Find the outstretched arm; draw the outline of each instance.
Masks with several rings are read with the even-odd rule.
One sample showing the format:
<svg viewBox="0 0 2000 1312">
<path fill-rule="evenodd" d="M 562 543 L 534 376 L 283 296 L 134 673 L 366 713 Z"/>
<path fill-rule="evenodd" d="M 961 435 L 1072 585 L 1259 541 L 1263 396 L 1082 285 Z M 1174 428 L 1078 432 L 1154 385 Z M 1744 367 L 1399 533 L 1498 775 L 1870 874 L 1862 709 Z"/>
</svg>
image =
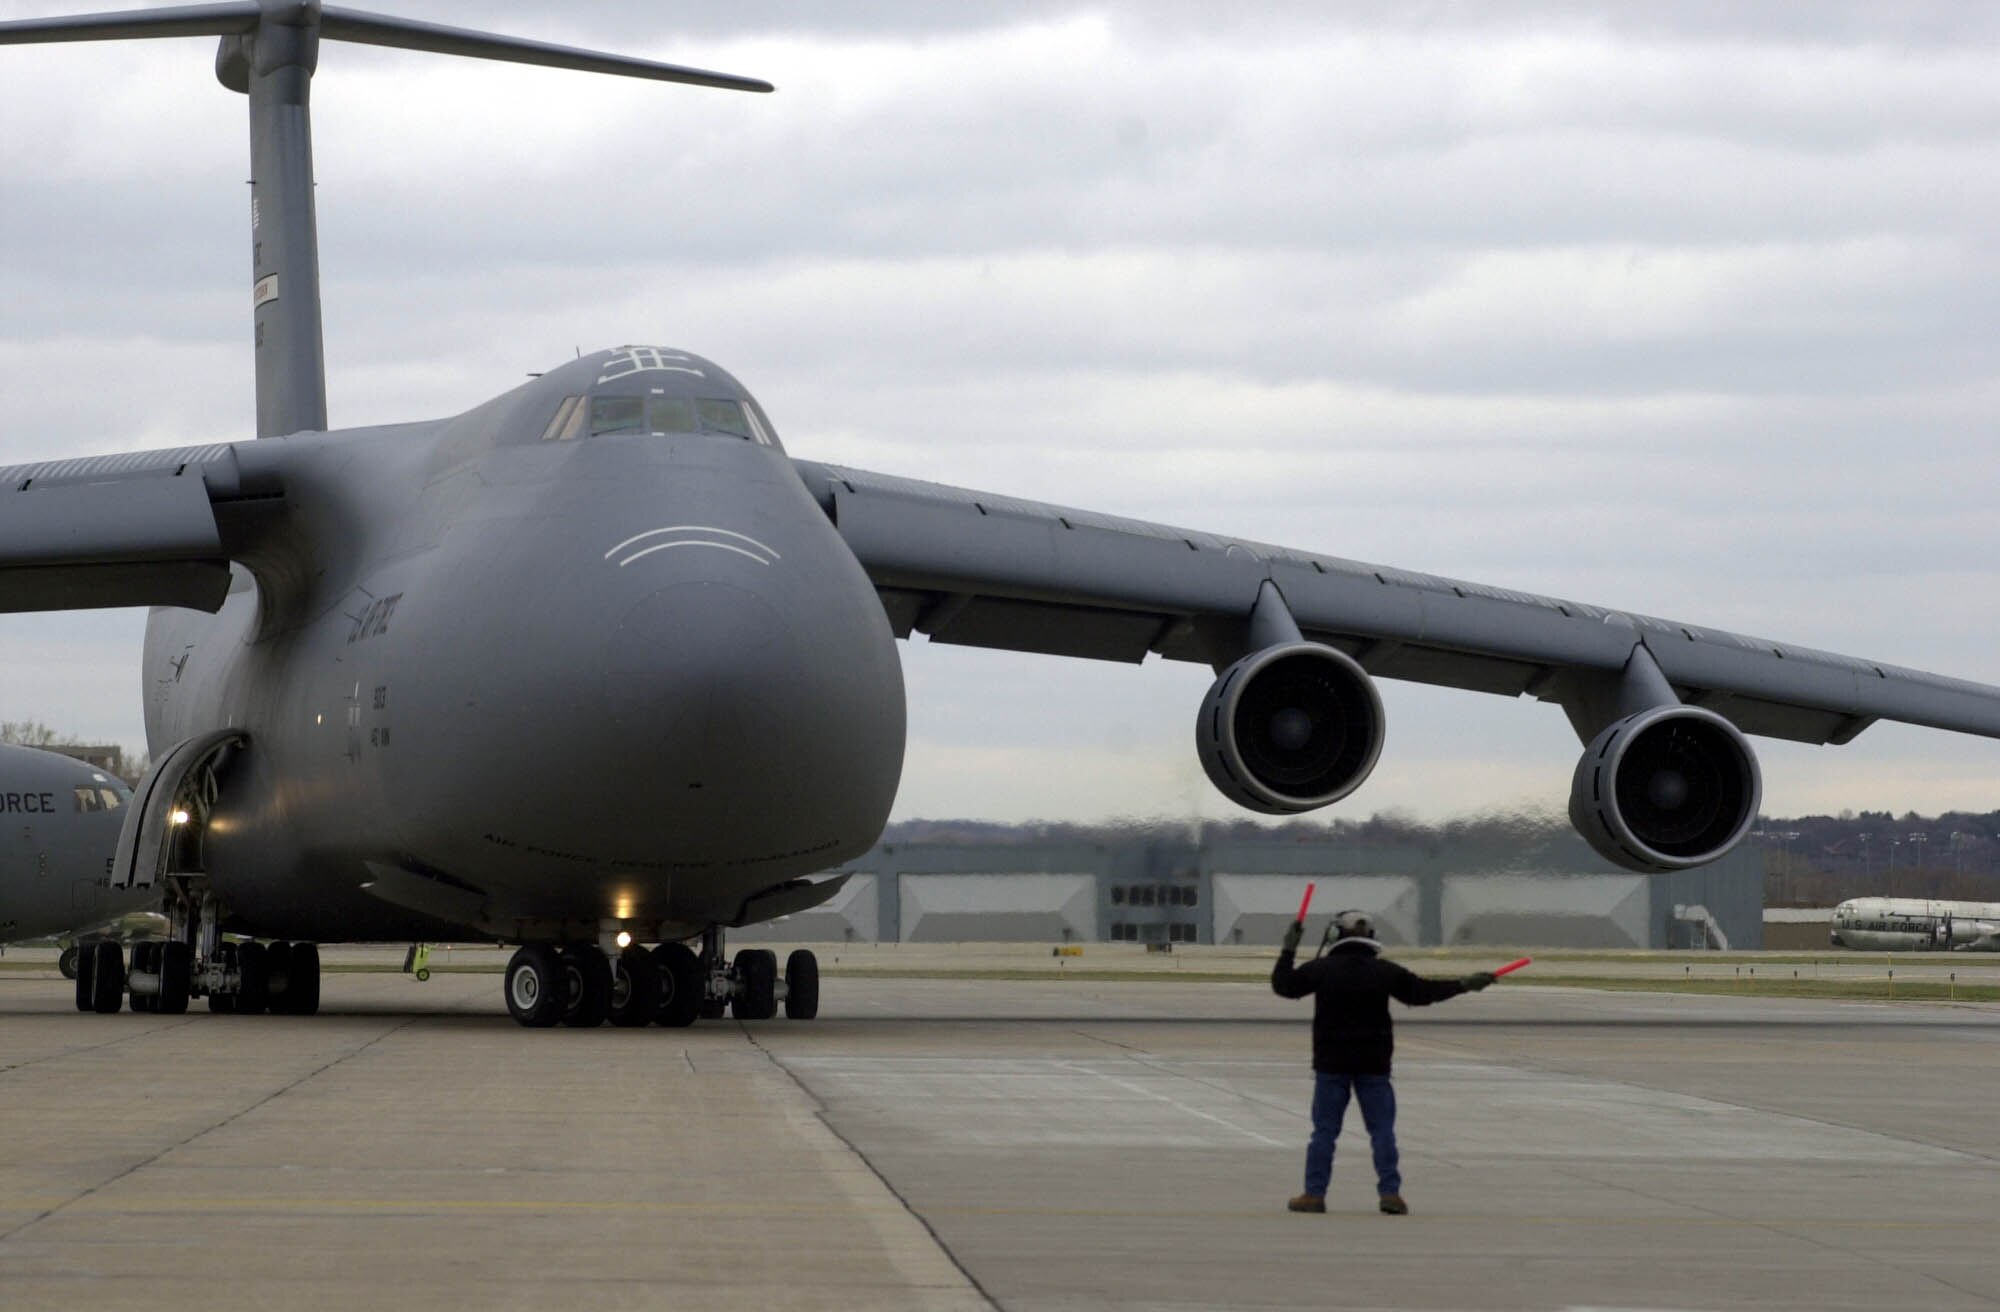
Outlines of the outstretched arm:
<svg viewBox="0 0 2000 1312">
<path fill-rule="evenodd" d="M 1493 980 L 1489 974 L 1450 979 L 1426 978 L 1392 963 L 1390 992 L 1393 997 L 1409 1006 L 1425 1006 L 1483 988 Z"/>
</svg>

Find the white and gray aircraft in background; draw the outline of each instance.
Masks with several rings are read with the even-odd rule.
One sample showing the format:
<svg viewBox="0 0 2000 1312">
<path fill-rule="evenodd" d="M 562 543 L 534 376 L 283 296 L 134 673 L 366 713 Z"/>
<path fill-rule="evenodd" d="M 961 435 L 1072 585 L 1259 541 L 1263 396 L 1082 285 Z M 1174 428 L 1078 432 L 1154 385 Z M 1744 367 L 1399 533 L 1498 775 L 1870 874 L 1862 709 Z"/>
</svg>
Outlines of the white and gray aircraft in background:
<svg viewBox="0 0 2000 1312">
<path fill-rule="evenodd" d="M 1834 909 L 1830 940 L 1833 946 L 1870 951 L 2000 951 L 2000 903 L 1884 897 L 1847 899 Z"/>
<path fill-rule="evenodd" d="M 2000 689 L 1692 625 L 1281 547 L 789 458 L 770 416 L 728 371 L 680 348 L 624 346 L 584 355 L 451 419 L 330 431 L 325 401 L 309 113 L 310 81 L 325 42 L 356 42 L 747 91 L 772 89 L 756 80 L 290 0 L 236 2 L 0 24 L 0 43 L 191 36 L 220 37 L 216 76 L 249 101 L 257 439 L 0 469 L 0 609 L 151 605 L 141 679 L 152 770 L 136 792 L 114 859 L 113 884 L 159 891 L 177 945 L 131 976 L 131 994 L 164 1011 L 204 995 L 215 1010 L 315 1009 L 318 940 L 517 942 L 503 994 L 521 1024 L 687 1024 L 700 1015 L 814 1015 L 818 969 L 810 954 L 724 953 L 724 931 L 816 906 L 840 881 L 810 877 L 867 850 L 880 834 L 899 783 L 906 737 L 898 638 L 1135 663 L 1151 655 L 1210 665 L 1217 676 L 1196 712 L 1195 749 L 1219 791 L 1264 814 L 1304 813 L 1347 797 L 1367 779 L 1384 743 L 1380 677 L 1556 703 L 1585 745 L 1569 798 L 1573 824 L 1605 858 L 1644 873 L 1695 867 L 1734 848 L 1756 819 L 1762 783 L 1749 735 L 1844 745 L 1880 719 L 2000 737 Z M 123 969 L 114 946 L 92 964 L 101 982 Z"/>
<path fill-rule="evenodd" d="M 125 783 L 104 771 L 64 754 L 0 743 L 0 821 L 5 824 L 5 839 L 0 841 L 0 944 L 40 938 L 75 937 L 84 949 L 101 939 L 116 939 L 111 927 L 123 917 L 150 909 L 161 900 L 157 889 L 112 886 L 111 865 L 131 794 Z M 73 976 L 83 952 L 74 944 L 64 949 L 61 960 L 64 974 Z"/>
</svg>

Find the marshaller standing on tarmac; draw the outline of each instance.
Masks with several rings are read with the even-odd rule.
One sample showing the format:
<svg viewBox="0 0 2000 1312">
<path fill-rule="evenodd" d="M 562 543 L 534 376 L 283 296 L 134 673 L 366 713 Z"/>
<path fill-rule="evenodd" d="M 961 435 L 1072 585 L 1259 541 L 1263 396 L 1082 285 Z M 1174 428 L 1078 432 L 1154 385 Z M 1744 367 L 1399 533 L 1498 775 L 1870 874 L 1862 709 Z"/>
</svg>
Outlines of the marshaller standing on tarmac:
<svg viewBox="0 0 2000 1312">
<path fill-rule="evenodd" d="M 1272 989 L 1288 999 L 1314 995 L 1313 1052 L 1315 1091 L 1312 1106 L 1313 1131 L 1307 1147 L 1304 1192 L 1289 1201 L 1290 1211 L 1323 1213 L 1338 1133 L 1351 1096 L 1358 1102 L 1372 1144 L 1381 1212 L 1406 1215 L 1395 1135 L 1396 1104 L 1390 1076 L 1394 1033 L 1387 1003 L 1392 998 L 1411 1006 L 1427 1005 L 1488 987 L 1497 977 L 1483 972 L 1456 979 L 1428 979 L 1381 957 L 1371 918 L 1351 909 L 1335 916 L 1331 926 L 1336 936 L 1329 951 L 1299 967 L 1294 957 L 1303 934 L 1302 918 L 1288 929 L 1272 974 Z"/>
</svg>

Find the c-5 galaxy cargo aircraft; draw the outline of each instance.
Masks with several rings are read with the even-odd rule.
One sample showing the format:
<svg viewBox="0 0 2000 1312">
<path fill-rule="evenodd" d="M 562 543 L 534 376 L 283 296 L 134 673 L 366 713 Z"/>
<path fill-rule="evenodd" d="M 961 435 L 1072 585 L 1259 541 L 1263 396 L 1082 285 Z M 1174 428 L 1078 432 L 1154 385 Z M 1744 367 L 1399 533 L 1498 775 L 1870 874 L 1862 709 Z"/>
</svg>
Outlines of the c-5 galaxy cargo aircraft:
<svg viewBox="0 0 2000 1312">
<path fill-rule="evenodd" d="M 896 637 L 1135 663 L 1150 655 L 1209 664 L 1218 674 L 1196 714 L 1195 747 L 1215 787 L 1239 805 L 1274 815 L 1324 808 L 1363 784 L 1384 742 L 1377 678 L 1409 679 L 1559 704 L 1587 746 L 1574 774 L 1570 816 L 1597 851 L 1634 871 L 1665 871 L 1715 860 L 1741 840 L 1759 810 L 1760 773 L 1746 734 L 1844 744 L 1881 718 L 2000 737 L 2000 690 L 1794 646 L 1380 566 L 788 458 L 772 420 L 731 373 L 685 350 L 629 345 L 584 356 L 449 420 L 329 432 L 324 396 L 308 99 L 323 42 L 358 42 L 749 91 L 770 86 L 743 78 L 285 0 L 0 24 L 0 42 L 219 36 L 218 78 L 250 101 L 257 440 L 20 466 L 0 471 L 0 605 L 12 610 L 151 605 L 142 678 L 153 770 L 136 792 L 115 858 L 114 883 L 161 893 L 178 947 L 131 983 L 161 1008 L 203 995 L 216 1010 L 313 1009 L 319 939 L 518 942 L 503 993 L 521 1024 L 688 1023 L 700 1014 L 813 1015 L 819 990 L 810 955 L 724 954 L 724 932 L 826 900 L 839 881 L 808 878 L 871 846 L 900 782 L 906 714 Z"/>
</svg>

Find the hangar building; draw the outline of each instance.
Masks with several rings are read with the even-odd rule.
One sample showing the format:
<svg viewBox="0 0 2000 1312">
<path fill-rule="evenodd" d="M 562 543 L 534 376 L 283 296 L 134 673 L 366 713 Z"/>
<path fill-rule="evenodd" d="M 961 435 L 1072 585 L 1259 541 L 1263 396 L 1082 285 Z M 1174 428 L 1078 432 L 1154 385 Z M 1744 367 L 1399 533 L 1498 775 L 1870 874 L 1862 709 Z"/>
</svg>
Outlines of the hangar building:
<svg viewBox="0 0 2000 1312">
<path fill-rule="evenodd" d="M 759 941 L 862 942 L 1131 942 L 1264 945 L 1278 942 L 1308 880 L 1318 883 L 1314 906 L 1321 913 L 1356 907 L 1372 914 L 1385 944 L 1426 946 L 1487 945 L 1618 949 L 1762 947 L 1763 854 L 1743 848 L 1711 866 L 1667 875 L 1638 875 L 1611 866 L 1573 835 L 1541 836 L 1530 847 L 1469 840 L 1382 845 L 1276 835 L 1267 839 L 1168 837 L 1147 830 L 1143 836 L 1095 841 L 1064 837 L 999 842 L 889 841 L 838 870 L 852 878 L 823 906 L 750 931 Z"/>
</svg>

